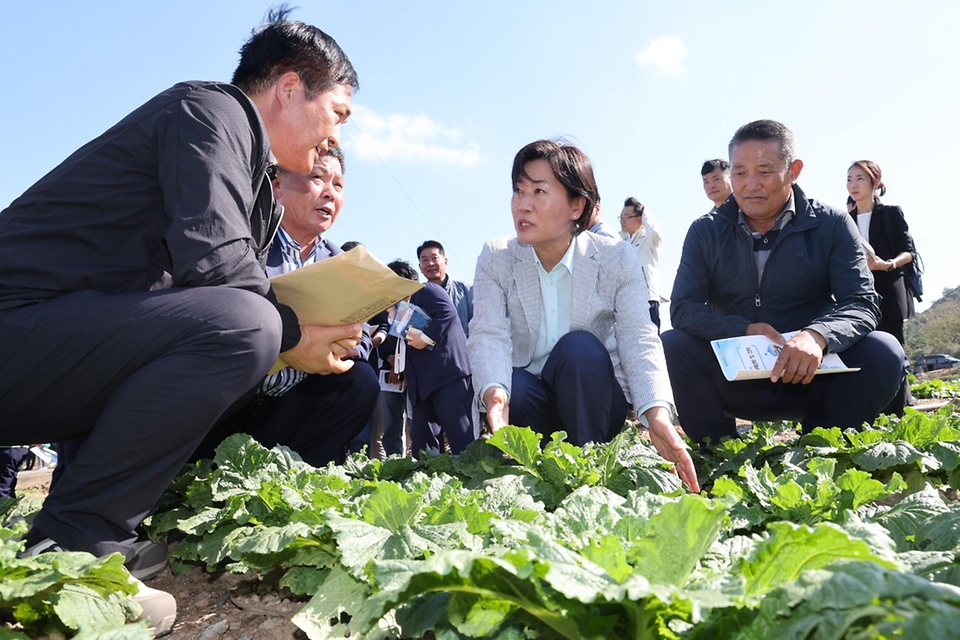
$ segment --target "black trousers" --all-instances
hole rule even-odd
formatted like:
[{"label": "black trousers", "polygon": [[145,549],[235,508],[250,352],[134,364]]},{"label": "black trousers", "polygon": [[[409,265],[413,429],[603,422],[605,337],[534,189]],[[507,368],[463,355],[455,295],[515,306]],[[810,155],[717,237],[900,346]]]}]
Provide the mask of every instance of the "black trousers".
[{"label": "black trousers", "polygon": [[[894,305],[894,312],[884,311],[882,305],[882,315],[877,330],[889,333],[895,337],[901,345],[905,345],[903,331],[904,323],[898,305]],[[889,404],[883,409],[883,413],[899,416],[904,416],[904,407],[913,405],[914,401],[910,389],[909,382],[906,375],[896,394]],[[909,362],[905,363],[907,373],[909,371]]]},{"label": "black trousers", "polygon": [[216,447],[225,437],[235,433],[248,433],[267,448],[280,444],[295,450],[305,462],[317,467],[323,466],[330,462],[342,462],[348,445],[366,424],[374,410],[380,390],[376,373],[366,361],[357,361],[351,369],[342,374],[310,375],[282,396],[275,397],[252,394],[237,410],[221,420],[204,440],[193,458],[212,457]]},{"label": "black trousers", "polygon": [[872,423],[894,396],[903,379],[905,358],[902,348],[892,335],[879,331],[872,332],[839,355],[848,367],[861,367],[859,372],[817,375],[809,385],[756,380],[727,382],[709,342],[675,329],[662,333],[662,339],[672,388],[681,426],[690,438],[698,442],[708,437],[716,442],[723,436],[736,436],[735,418],[766,421],[788,420],[801,422],[804,432],[817,427],[859,428],[865,423]]},{"label": "black trousers", "polygon": [[571,331],[560,338],[549,355],[539,378],[522,368],[513,368],[509,416],[511,424],[528,427],[546,436],[556,431],[564,430],[570,443],[581,446],[589,442],[608,442],[619,433],[623,426],[629,409],[629,404],[616,377],[610,356],[604,345],[592,334],[586,331]]},{"label": "black trousers", "polygon": [[280,318],[272,304],[258,294],[226,287],[208,287],[116,295],[84,290],[28,306],[0,312],[0,446],[28,442],[53,442],[85,437],[34,520],[34,527],[66,548],[103,555],[116,551],[123,553],[136,538],[135,529],[220,415],[263,376],[278,356],[281,330]]},{"label": "black trousers", "polygon": [[658,334],[660,333],[661,325],[660,304],[659,300],[649,300],[649,312],[651,320],[657,327]]},{"label": "black trousers", "polygon": [[471,378],[467,376],[449,383],[434,391],[425,399],[413,404],[410,430],[412,447],[414,457],[424,450],[441,453],[441,433],[449,445],[452,454],[459,454],[471,443],[475,440],[471,406],[474,395]]},{"label": "black trousers", "polygon": [[0,498],[14,497],[17,483],[17,475],[20,465],[30,453],[29,447],[13,447],[11,448],[0,448]]}]

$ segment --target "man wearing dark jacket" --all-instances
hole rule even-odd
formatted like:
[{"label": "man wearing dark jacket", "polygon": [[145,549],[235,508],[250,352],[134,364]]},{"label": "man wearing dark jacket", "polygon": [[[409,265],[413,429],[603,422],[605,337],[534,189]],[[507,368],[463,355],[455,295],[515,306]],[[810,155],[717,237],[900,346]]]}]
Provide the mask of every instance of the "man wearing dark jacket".
[{"label": "man wearing dark jacket", "polygon": [[269,180],[276,165],[297,173],[308,173],[328,148],[337,146],[340,127],[348,116],[357,78],[352,65],[334,40],[313,26],[286,20],[282,11],[247,40],[232,82],[184,82],[164,91],[61,163],[0,214],[0,445],[87,438],[36,516],[26,540],[28,550],[45,545],[102,555],[128,552],[137,536],[134,531],[213,423],[262,378],[281,351],[286,363],[309,373],[335,373],[353,365],[344,358],[359,340],[360,326],[325,327],[301,326],[293,310],[277,303],[264,270],[265,255],[281,218]]},{"label": "man wearing dark jacket", "polygon": [[448,262],[443,245],[436,240],[427,240],[417,248],[417,253],[420,271],[428,281],[441,287],[446,291],[456,308],[458,317],[465,336],[469,336],[469,323],[473,316],[473,290],[471,285],[451,279],[446,273]]},{"label": "man wearing dark jacket", "polygon": [[453,454],[460,454],[475,438],[471,413],[473,390],[465,337],[456,308],[442,286],[429,282],[410,297],[411,303],[419,307],[431,318],[429,324],[420,332],[408,328],[405,338],[407,344],[405,374],[408,385],[407,394],[412,410],[410,431],[413,455],[418,457],[423,449],[438,453],[442,450],[440,436],[442,432]]},{"label": "man wearing dark jacket", "polygon": [[[903,375],[904,355],[901,346],[888,334],[874,331],[879,317],[879,297],[875,293],[855,227],[847,214],[806,197],[795,183],[804,164],[794,157],[793,133],[780,123],[764,119],[740,127],[729,145],[734,198],[693,223],[686,237],[672,295],[671,330],[661,337],[682,428],[695,441],[736,435],[735,419],[800,421],[805,432],[817,426],[859,427],[865,422],[872,422],[897,390]],[[782,347],[769,380],[727,382],[711,349],[710,340],[745,335],[765,335]],[[814,376],[825,353],[839,353],[847,366],[861,368],[859,372]],[[782,333],[799,331],[787,341]]]}]

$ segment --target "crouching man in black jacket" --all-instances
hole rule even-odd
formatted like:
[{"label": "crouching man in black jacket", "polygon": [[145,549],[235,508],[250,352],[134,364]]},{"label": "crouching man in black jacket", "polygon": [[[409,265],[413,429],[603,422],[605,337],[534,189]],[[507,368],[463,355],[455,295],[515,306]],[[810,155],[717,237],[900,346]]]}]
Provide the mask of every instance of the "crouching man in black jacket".
[{"label": "crouching man in black jacket", "polygon": [[[778,121],[762,120],[742,126],[728,145],[734,198],[694,222],[688,232],[672,294],[671,322],[674,329],[663,334],[662,339],[681,427],[695,441],[736,435],[735,419],[800,421],[805,432],[819,426],[857,427],[872,422],[895,394],[903,377],[905,356],[895,337],[874,330],[879,318],[879,303],[855,226],[847,214],[806,197],[795,183],[804,164],[794,157],[793,132]],[[782,347],[770,380],[727,382],[709,343],[713,339],[764,334]],[[860,372],[814,376],[825,353],[839,353],[848,367],[860,367]],[[782,333],[800,331],[787,341]]]},{"label": "crouching man in black jacket", "polygon": [[[315,27],[286,19],[281,10],[246,42],[231,83],[185,82],[165,90],[61,163],[0,214],[0,446],[86,438],[33,522],[26,543],[28,553],[54,547],[103,555],[129,552],[138,535],[134,531],[214,422],[262,378],[281,351],[286,363],[308,373],[339,373],[360,337],[360,325],[332,327],[301,326],[293,310],[277,303],[264,269],[265,255],[280,221],[270,179],[275,166],[303,175],[338,141],[340,126],[347,119],[358,76],[337,42]],[[166,631],[174,614],[163,611]]]}]

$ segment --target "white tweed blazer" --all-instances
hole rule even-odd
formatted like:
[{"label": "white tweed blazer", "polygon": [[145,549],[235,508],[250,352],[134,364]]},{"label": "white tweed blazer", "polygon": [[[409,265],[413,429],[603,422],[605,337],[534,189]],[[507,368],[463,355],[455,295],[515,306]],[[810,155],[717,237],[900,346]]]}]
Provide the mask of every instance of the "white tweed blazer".
[{"label": "white tweed blazer", "polygon": [[[661,341],[649,314],[648,289],[639,259],[629,243],[584,232],[575,237],[570,330],[588,330],[606,345],[616,376],[628,401],[637,409],[658,400],[674,406]],[[532,359],[540,328],[541,298],[533,248],[511,236],[486,242],[478,260],[474,282],[474,315],[469,326],[468,353],[473,375],[473,384],[478,396],[487,385],[497,382],[510,392],[513,367],[527,367]]]}]

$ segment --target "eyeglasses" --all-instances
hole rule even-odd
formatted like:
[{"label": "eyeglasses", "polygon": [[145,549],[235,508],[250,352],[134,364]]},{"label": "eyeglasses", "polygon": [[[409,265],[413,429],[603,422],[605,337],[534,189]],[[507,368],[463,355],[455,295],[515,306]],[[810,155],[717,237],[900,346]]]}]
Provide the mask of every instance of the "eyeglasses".
[{"label": "eyeglasses", "polygon": [[620,215],[619,218],[621,220],[625,220],[631,218],[635,218],[642,217],[642,215]]}]

